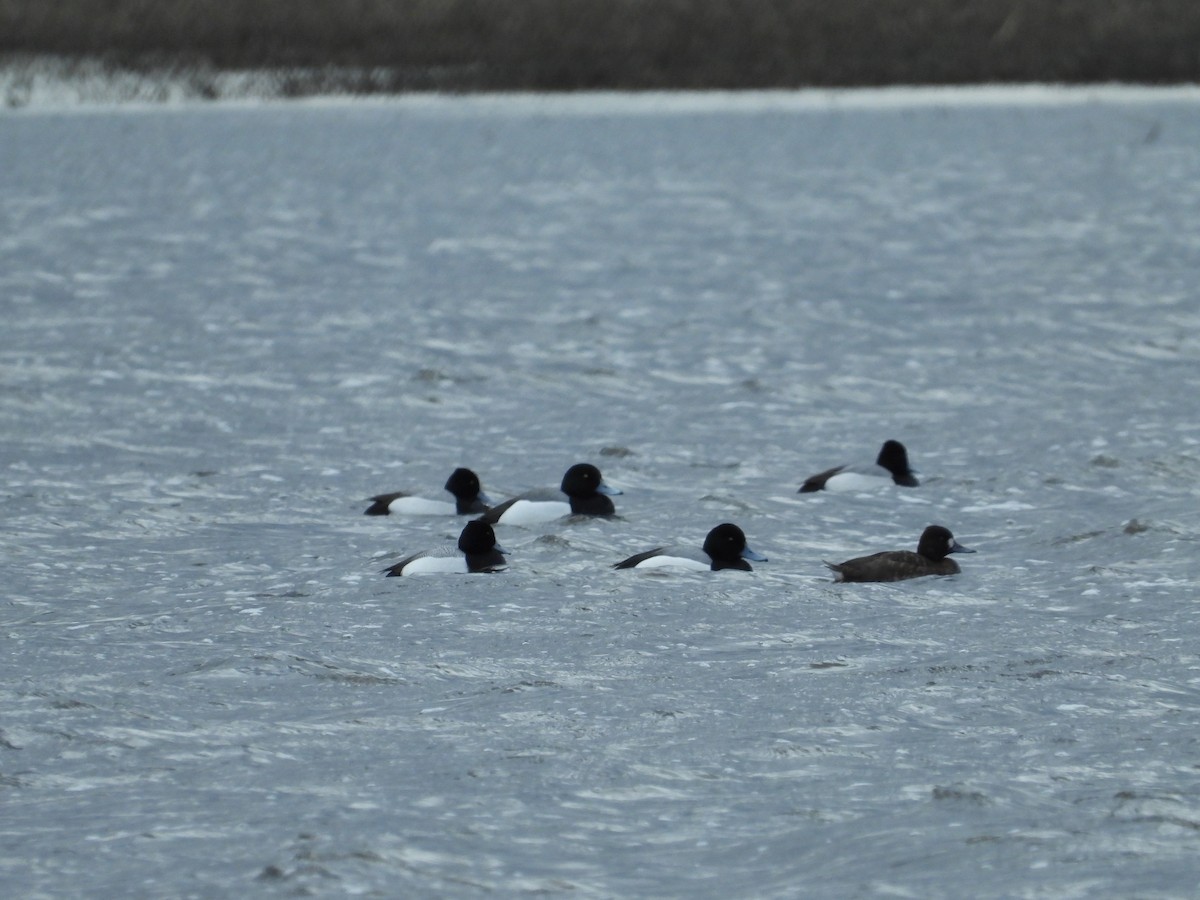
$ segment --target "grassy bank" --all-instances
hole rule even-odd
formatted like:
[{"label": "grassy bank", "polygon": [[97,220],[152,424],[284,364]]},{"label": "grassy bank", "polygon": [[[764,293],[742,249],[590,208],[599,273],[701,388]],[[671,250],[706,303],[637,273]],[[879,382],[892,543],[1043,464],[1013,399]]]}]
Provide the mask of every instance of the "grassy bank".
[{"label": "grassy bank", "polygon": [[743,88],[1034,81],[1174,83],[1200,81],[1200,3],[1195,0],[236,0],[0,0],[0,55],[51,54],[70,59],[98,59],[114,69],[152,70],[307,69],[291,93],[334,88],[366,92],[408,90],[738,89]]}]

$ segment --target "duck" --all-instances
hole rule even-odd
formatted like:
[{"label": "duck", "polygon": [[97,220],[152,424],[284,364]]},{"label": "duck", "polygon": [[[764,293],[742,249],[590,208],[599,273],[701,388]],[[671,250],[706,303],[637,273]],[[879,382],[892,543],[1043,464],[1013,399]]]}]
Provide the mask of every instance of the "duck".
[{"label": "duck", "polygon": [[390,577],[423,574],[438,574],[493,573],[502,570],[507,564],[504,554],[508,552],[497,543],[494,531],[490,525],[476,520],[468,522],[461,532],[456,545],[449,545],[411,555],[381,571]]},{"label": "duck", "polygon": [[843,491],[855,491],[870,490],[889,483],[905,487],[917,487],[920,483],[914,470],[910,468],[906,447],[900,441],[888,440],[883,443],[874,464],[847,464],[831,468],[807,478],[799,489],[797,493],[810,493],[822,490]]},{"label": "duck", "polygon": [[698,570],[713,570],[732,569],[746,571],[753,571],[748,561],[766,562],[768,558],[751,549],[741,528],[731,523],[723,523],[709,530],[701,549],[678,545],[662,547],[639,553],[613,565],[613,569],[650,569],[670,566]]},{"label": "duck", "polygon": [[380,516],[392,514],[442,516],[480,514],[484,512],[493,505],[493,501],[482,491],[480,479],[472,469],[461,467],[453,470],[443,488],[454,497],[454,502],[424,498],[401,492],[382,494],[369,498],[372,504],[364,511],[366,515]]},{"label": "duck", "polygon": [[956,561],[948,558],[948,554],[977,552],[958,543],[949,529],[939,525],[930,525],[922,531],[916,552],[902,550],[881,552],[836,564],[824,562],[835,573],[834,582],[889,582],[934,575],[951,575],[960,573],[961,569]]},{"label": "duck", "polygon": [[478,520],[487,524],[526,525],[550,521],[570,515],[595,516],[613,516],[616,508],[610,497],[622,494],[621,490],[609,486],[604,482],[600,469],[589,463],[580,463],[570,467],[564,475],[559,489],[540,489],[520,494],[486,511]]}]

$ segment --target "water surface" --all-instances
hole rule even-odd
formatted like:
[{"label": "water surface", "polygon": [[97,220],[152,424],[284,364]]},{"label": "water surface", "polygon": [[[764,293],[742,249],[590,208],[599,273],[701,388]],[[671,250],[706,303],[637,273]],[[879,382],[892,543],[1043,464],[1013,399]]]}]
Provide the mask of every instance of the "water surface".
[{"label": "water surface", "polygon": [[[35,110],[0,115],[0,389],[4,663],[0,689],[0,871],[12,896],[840,896],[1027,897],[1194,895],[1200,834],[1200,658],[1195,651],[1200,431],[1200,186],[1200,118],[1194,98],[1098,92],[986,103],[712,98],[548,102],[511,98],[147,109]],[[553,483],[576,461],[594,461],[623,493],[617,519],[500,530],[512,566],[500,576],[382,579],[378,570],[401,555],[454,538],[462,522],[363,517],[366,496],[394,489],[436,493],[454,466],[471,465],[494,497]],[[934,521],[977,550],[959,576],[889,585],[831,585],[820,561],[909,546]],[[609,564],[663,542],[694,541],[728,519],[771,559],[748,574],[611,572]],[[797,495],[807,474],[873,454],[886,437],[905,441],[924,485],[863,495]]]}]

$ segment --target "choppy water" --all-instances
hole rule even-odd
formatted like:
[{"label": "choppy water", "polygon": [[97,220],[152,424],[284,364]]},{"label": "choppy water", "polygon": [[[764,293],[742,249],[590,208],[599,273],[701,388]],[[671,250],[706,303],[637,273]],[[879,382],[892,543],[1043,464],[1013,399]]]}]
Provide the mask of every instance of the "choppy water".
[{"label": "choppy water", "polygon": [[[0,680],[0,878],[9,896],[837,896],[995,897],[1193,896],[1200,884],[1200,655],[1196,648],[1200,475],[1200,109],[1195,98],[1113,93],[988,103],[727,98],[414,100],[394,103],[20,112],[0,115],[0,420],[3,676]],[[396,556],[455,537],[459,521],[364,518],[365,496],[391,489],[437,490],[455,465],[475,467],[493,497],[556,482],[568,464],[586,459],[623,490],[619,519],[500,531],[512,565],[502,576],[382,579],[377,571]],[[944,523],[974,549],[959,577],[890,585],[831,585],[819,561],[912,544],[928,522]],[[616,573],[607,565],[655,544],[694,539],[722,520],[737,521],[769,560],[749,575]],[[797,496],[805,475],[874,451],[885,437],[904,439],[926,484],[876,495]]]}]

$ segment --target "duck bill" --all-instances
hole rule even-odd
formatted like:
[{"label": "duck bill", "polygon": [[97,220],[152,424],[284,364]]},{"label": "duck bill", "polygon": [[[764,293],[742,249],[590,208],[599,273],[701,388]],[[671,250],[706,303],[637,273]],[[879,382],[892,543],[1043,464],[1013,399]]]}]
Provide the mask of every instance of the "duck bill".
[{"label": "duck bill", "polygon": [[741,553],[742,558],[752,561],[764,562],[769,560],[767,557],[755,551],[747,546]]},{"label": "duck bill", "polygon": [[624,492],[619,489],[611,487],[602,481],[596,488],[597,493],[613,496],[620,495]]},{"label": "duck bill", "polygon": [[955,539],[947,553],[973,553],[977,551],[966,547],[958,543]]}]

